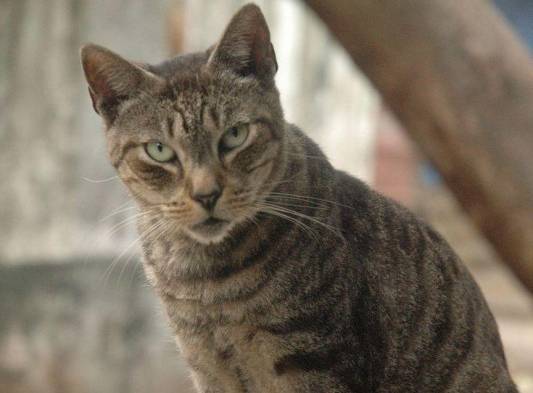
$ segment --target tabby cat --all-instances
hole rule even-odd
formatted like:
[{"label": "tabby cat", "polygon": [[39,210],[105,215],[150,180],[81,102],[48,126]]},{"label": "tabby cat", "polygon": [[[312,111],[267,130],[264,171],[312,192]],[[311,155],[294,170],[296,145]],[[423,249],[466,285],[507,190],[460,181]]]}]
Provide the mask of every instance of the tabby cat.
[{"label": "tabby cat", "polygon": [[358,180],[332,167],[315,143],[294,126],[285,122],[274,78],[278,66],[267,25],[259,7],[249,3],[232,18],[220,41],[204,52],[181,55],[158,65],[133,63],[95,44],[82,47],[81,58],[94,108],[104,121],[111,162],[138,205],[145,274],[165,306],[178,346],[190,366],[197,391],[204,393],[231,393],[458,392],[517,392],[509,375],[496,324],[477,285],[453,251],[437,233],[405,209],[373,191]]}]

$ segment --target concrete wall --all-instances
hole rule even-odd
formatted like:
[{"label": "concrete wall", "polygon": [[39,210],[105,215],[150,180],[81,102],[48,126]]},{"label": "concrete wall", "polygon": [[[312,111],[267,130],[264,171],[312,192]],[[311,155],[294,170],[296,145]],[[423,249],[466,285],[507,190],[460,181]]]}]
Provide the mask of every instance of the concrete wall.
[{"label": "concrete wall", "polygon": [[191,384],[184,366],[179,357],[158,302],[146,285],[137,261],[124,270],[109,268],[111,260],[71,261],[67,263],[0,267],[0,393],[187,393]]}]

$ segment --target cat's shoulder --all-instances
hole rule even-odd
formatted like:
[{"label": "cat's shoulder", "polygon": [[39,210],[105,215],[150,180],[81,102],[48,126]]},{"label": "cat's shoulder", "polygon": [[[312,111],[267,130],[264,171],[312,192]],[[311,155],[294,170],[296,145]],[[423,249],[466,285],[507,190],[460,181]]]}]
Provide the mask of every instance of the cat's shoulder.
[{"label": "cat's shoulder", "polygon": [[438,244],[449,248],[444,239],[430,224],[406,207],[394,200],[378,192],[361,180],[343,171],[335,170],[335,181],[336,197],[342,210],[342,214],[351,217],[351,222],[381,231],[384,237],[399,236],[403,233],[409,232],[417,237],[423,237],[430,243]]}]

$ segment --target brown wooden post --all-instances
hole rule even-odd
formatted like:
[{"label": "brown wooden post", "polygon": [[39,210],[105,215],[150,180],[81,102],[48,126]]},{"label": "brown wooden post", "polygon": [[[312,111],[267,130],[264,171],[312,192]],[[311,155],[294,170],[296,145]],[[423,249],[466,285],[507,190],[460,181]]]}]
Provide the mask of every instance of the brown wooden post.
[{"label": "brown wooden post", "polygon": [[533,64],[528,53],[496,10],[485,0],[416,0],[400,1],[384,0],[307,0],[307,4],[318,14],[373,83],[409,133],[440,171],[448,185],[471,218],[524,285],[533,292]]}]

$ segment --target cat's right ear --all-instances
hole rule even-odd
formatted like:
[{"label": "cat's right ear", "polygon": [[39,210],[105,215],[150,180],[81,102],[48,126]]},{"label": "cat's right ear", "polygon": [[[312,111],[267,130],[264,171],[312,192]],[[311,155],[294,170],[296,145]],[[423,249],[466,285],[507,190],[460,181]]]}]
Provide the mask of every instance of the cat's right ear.
[{"label": "cat's right ear", "polygon": [[117,113],[118,105],[129,98],[133,97],[143,91],[150,91],[163,82],[160,78],[135,64],[128,61],[120,56],[105,48],[94,44],[85,44],[80,51],[82,65],[87,82],[89,86],[89,91],[95,111],[103,117],[107,122],[112,122]]}]

